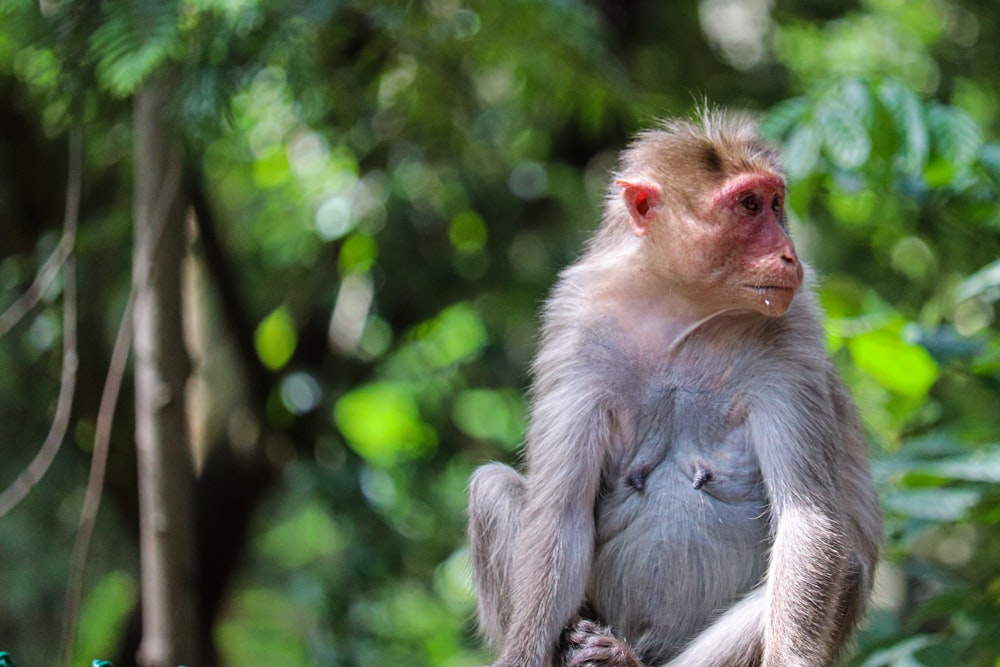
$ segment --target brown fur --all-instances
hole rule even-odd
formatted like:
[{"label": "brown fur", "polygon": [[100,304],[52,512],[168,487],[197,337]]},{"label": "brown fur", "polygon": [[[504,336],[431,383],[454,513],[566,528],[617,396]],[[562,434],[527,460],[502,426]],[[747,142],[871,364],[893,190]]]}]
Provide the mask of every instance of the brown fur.
[{"label": "brown fur", "polygon": [[851,400],[824,353],[822,330],[807,268],[801,266],[786,235],[783,211],[784,183],[775,151],[759,140],[745,118],[707,111],[698,124],[675,120],[642,135],[625,153],[603,220],[582,258],[563,272],[544,309],[541,342],[533,367],[532,407],[526,446],[526,473],[495,463],[476,470],[470,487],[469,534],[482,631],[499,653],[496,665],[668,665],[672,667],[818,667],[831,663],[864,613],[881,539],[881,516],[867,466],[867,451]]}]

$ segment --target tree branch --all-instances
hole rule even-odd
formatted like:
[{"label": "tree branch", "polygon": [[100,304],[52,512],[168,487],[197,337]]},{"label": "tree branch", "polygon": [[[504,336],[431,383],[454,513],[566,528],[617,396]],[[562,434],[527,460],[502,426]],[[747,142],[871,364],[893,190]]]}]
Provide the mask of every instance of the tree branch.
[{"label": "tree branch", "polygon": [[75,640],[76,626],[82,597],[85,569],[97,516],[100,507],[110,447],[111,433],[115,410],[125,372],[132,340],[132,312],[134,300],[130,294],[119,328],[110,362],[98,411],[90,471],[78,529],[71,556],[60,643],[60,666],[68,667]]},{"label": "tree branch", "polygon": [[[4,516],[20,503],[48,471],[62,444],[69,425],[75,388],[78,363],[77,348],[77,303],[76,270],[74,247],[79,217],[82,176],[82,130],[76,129],[70,134],[69,151],[69,169],[63,233],[59,248],[45,264],[57,267],[61,264],[64,274],[63,307],[63,363],[55,414],[49,431],[42,445],[34,458],[11,485],[0,494],[0,517]],[[27,294],[14,304],[24,311],[11,317],[12,327],[33,304]],[[40,285],[47,272],[43,271],[32,286]],[[64,252],[61,262],[52,260]],[[45,289],[43,285],[36,290],[39,295]],[[13,306],[3,316],[16,310]],[[0,329],[0,335],[6,331]]]}]

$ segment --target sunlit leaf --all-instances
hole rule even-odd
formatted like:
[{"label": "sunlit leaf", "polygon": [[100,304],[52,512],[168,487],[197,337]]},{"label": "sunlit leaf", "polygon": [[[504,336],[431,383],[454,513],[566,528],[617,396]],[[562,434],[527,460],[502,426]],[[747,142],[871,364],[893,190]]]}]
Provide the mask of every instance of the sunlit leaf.
[{"label": "sunlit leaf", "polygon": [[286,308],[282,306],[275,310],[262,321],[255,332],[255,343],[258,356],[263,364],[270,369],[277,370],[283,367],[291,357],[297,345],[297,330],[295,324]]},{"label": "sunlit leaf", "polygon": [[300,568],[318,558],[331,555],[345,547],[346,539],[343,532],[335,522],[326,508],[315,502],[305,506],[293,516],[285,519],[275,525],[259,538],[260,549],[265,554],[289,568]]},{"label": "sunlit leaf", "polygon": [[525,425],[525,413],[523,404],[516,393],[509,391],[500,391],[484,389],[474,389],[462,392],[456,397],[452,415],[454,421],[461,430],[475,438],[493,439],[508,445],[517,444],[522,438]]},{"label": "sunlit leaf", "polygon": [[956,168],[953,162],[939,156],[928,161],[924,168],[923,177],[928,187],[935,188],[942,188],[947,186],[955,179],[957,172]]},{"label": "sunlit leaf", "polygon": [[876,211],[881,216],[885,216],[884,204],[875,193],[869,191],[859,192],[845,192],[837,188],[832,188],[828,196],[827,203],[831,211],[840,223],[855,226],[861,226],[871,222]]},{"label": "sunlit leaf", "polygon": [[467,548],[460,548],[435,569],[433,582],[435,593],[449,609],[458,613],[467,614],[475,608],[475,597],[470,576],[471,565],[469,559],[469,553]]},{"label": "sunlit leaf", "polygon": [[273,188],[288,182],[291,176],[290,166],[284,146],[280,145],[268,147],[262,151],[260,157],[255,161],[253,169],[254,180],[256,184],[264,188]]},{"label": "sunlit leaf", "polygon": [[307,667],[315,664],[309,655],[307,639],[318,623],[317,612],[288,595],[277,591],[262,589],[249,589],[236,593],[225,618],[220,623],[216,633],[220,645],[230,661],[243,667],[270,667],[274,665],[276,656],[280,656],[280,664],[284,667]]},{"label": "sunlit leaf", "polygon": [[487,333],[481,318],[472,305],[467,303],[460,303],[443,311],[423,329],[423,340],[429,360],[434,366],[443,367],[475,358],[487,341]]},{"label": "sunlit leaf", "polygon": [[449,227],[449,238],[454,248],[463,252],[475,252],[481,250],[487,241],[487,227],[482,217],[474,211],[466,210],[456,215],[452,220]]},{"label": "sunlit leaf", "polygon": [[337,401],[334,410],[334,420],[352,448],[361,456],[372,464],[385,467],[394,465],[400,461],[421,457],[433,451],[437,441],[436,431],[421,420],[415,388],[401,383],[379,382],[362,386],[347,393]]},{"label": "sunlit leaf", "polygon": [[400,584],[376,601],[367,602],[360,605],[354,615],[367,630],[379,636],[394,636],[398,634],[405,637],[425,639],[434,634],[442,623],[446,622],[442,608],[423,586],[415,582],[408,581]]},{"label": "sunlit leaf", "polygon": [[925,349],[902,339],[899,334],[888,330],[880,329],[851,338],[848,342],[848,347],[855,364],[875,378],[882,386],[904,396],[918,398],[925,396],[938,377],[939,373],[938,364]]},{"label": "sunlit leaf", "polygon": [[138,585],[132,576],[122,571],[113,571],[100,580],[89,592],[81,610],[77,636],[75,654],[80,659],[77,663],[95,656],[109,656],[114,654],[118,646],[120,635],[137,600]]},{"label": "sunlit leaf", "polygon": [[378,249],[374,238],[365,234],[352,234],[344,242],[341,248],[338,263],[339,269],[342,275],[365,273],[371,269],[377,257]]}]

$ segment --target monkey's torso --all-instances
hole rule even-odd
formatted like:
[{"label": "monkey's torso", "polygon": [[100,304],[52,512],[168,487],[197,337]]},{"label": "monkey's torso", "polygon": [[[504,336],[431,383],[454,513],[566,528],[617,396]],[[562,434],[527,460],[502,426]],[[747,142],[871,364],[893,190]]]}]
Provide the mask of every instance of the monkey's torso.
[{"label": "monkey's torso", "polygon": [[[617,629],[647,664],[660,664],[675,654],[716,616],[763,580],[771,541],[768,499],[757,458],[745,425],[750,410],[761,409],[775,371],[794,383],[794,368],[775,369],[774,355],[786,324],[756,316],[724,316],[703,325],[662,356],[607,346],[586,355],[617,367],[617,386],[607,388],[617,424],[617,452],[605,464],[595,513],[596,525],[595,557],[587,596],[599,619]],[[638,383],[635,378],[652,378]]]},{"label": "monkey's torso", "polygon": [[469,537],[480,624],[497,651],[496,667],[592,664],[668,667],[828,666],[864,615],[883,531],[879,505],[868,469],[867,448],[853,402],[827,356],[809,269],[799,259],[789,235],[785,207],[787,187],[778,152],[761,140],[748,120],[706,110],[700,125],[675,121],[641,134],[625,153],[606,197],[603,220],[578,261],[564,269],[543,310],[540,342],[532,364],[531,409],[525,441],[523,473],[501,463],[479,466],[470,481]]}]

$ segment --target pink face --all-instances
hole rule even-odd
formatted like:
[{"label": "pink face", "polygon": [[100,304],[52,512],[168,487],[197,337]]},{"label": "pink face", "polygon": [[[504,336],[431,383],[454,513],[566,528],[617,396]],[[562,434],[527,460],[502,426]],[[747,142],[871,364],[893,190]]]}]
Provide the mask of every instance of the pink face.
[{"label": "pink face", "polygon": [[702,249],[721,272],[723,294],[730,307],[746,307],[768,315],[780,315],[786,312],[803,280],[803,269],[785,227],[784,202],[786,190],[784,180],[773,172],[739,174],[726,181],[710,195],[705,217],[714,224],[714,230],[700,240],[710,246]]}]

